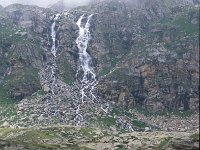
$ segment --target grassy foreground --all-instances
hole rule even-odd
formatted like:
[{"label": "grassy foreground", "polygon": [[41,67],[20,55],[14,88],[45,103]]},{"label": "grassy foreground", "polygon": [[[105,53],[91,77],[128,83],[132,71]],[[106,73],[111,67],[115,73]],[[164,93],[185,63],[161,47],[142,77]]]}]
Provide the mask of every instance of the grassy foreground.
[{"label": "grassy foreground", "polygon": [[[112,131],[108,130],[104,130],[97,128],[82,127],[64,126],[57,127],[31,128],[12,129],[10,128],[0,128],[0,150],[8,149],[11,150],[57,150],[88,150],[95,149],[93,150],[114,149],[119,150],[132,149],[138,150],[147,149],[162,150],[173,145],[178,140],[177,146],[191,147],[191,150],[196,147],[199,141],[199,134],[197,133],[166,132],[132,132],[132,133]],[[187,141],[191,141],[189,146]]]}]

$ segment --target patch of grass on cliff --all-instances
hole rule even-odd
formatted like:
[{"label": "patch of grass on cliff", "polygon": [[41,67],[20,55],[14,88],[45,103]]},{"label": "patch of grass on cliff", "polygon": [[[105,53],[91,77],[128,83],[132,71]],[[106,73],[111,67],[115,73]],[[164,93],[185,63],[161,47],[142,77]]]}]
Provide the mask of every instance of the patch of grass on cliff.
[{"label": "patch of grass on cliff", "polygon": [[170,112],[170,115],[174,115],[177,116],[185,118],[183,117],[189,117],[195,113],[195,111],[193,110],[188,110],[186,111],[182,111]]},{"label": "patch of grass on cliff", "polygon": [[106,67],[102,68],[102,69],[100,73],[99,72],[100,76],[104,76],[108,74],[111,70],[113,67]]},{"label": "patch of grass on cliff", "polygon": [[143,128],[147,126],[146,123],[143,122],[139,120],[134,120],[133,119],[132,124],[137,127]]},{"label": "patch of grass on cliff", "polygon": [[166,110],[162,112],[152,113],[150,113],[150,115],[165,116],[170,116],[168,117],[172,116],[183,117],[181,118],[189,117],[197,112],[194,110],[180,111],[172,111],[174,112]]},{"label": "patch of grass on cliff", "polygon": [[[2,58],[1,56],[0,63],[1,68],[0,71],[0,76],[3,76],[9,66],[9,63],[7,59],[6,58]],[[0,51],[4,51],[1,49],[0,47]]]},{"label": "patch of grass on cliff", "polygon": [[120,60],[119,58],[115,58],[115,56],[109,55],[110,59],[109,64],[110,62],[110,66],[107,66],[103,68],[102,69],[99,74],[101,75],[99,76],[104,76],[108,74],[117,64]]},{"label": "patch of grass on cliff", "polygon": [[24,29],[18,28],[10,24],[9,24],[5,26],[0,26],[0,37],[1,45],[2,47],[5,43],[8,47],[9,45],[11,46],[13,44],[21,44],[19,43],[23,44],[30,43],[32,42],[28,40],[28,39],[21,36],[17,34],[14,34],[18,31],[22,31],[22,33]]},{"label": "patch of grass on cliff", "polygon": [[116,69],[116,70],[112,72],[111,77],[116,80],[120,82],[127,82],[127,84],[129,80],[129,76],[125,73],[128,73],[128,70],[124,68],[120,68],[122,69]]},{"label": "patch of grass on cliff", "polygon": [[6,82],[6,88],[9,89],[9,88],[14,86],[15,87],[26,83],[33,84],[33,85],[40,86],[39,84],[40,84],[38,72],[39,72],[39,70],[31,67],[30,68],[26,67],[25,68],[24,67],[22,71],[21,71],[19,76],[15,75],[8,76],[5,78]]},{"label": "patch of grass on cliff", "polygon": [[0,91],[0,107],[2,106],[6,106],[14,103],[16,102],[12,100],[7,93],[7,91],[1,84]]},{"label": "patch of grass on cliff", "polygon": [[75,72],[72,67],[68,60],[67,61],[68,57],[69,56],[63,55],[62,54],[59,60],[58,65],[60,72],[61,76],[66,84],[71,85],[75,82],[75,77],[74,79],[75,75]]},{"label": "patch of grass on cliff", "polygon": [[5,25],[0,25],[0,38],[6,38],[6,37],[11,35],[12,33],[13,35],[13,31],[17,31],[12,25],[8,25],[4,26]]},{"label": "patch of grass on cliff", "polygon": [[98,126],[99,125],[102,127],[108,127],[112,126],[116,124],[116,119],[112,117],[98,117],[96,122]]},{"label": "patch of grass on cliff", "polygon": [[139,106],[137,106],[137,111],[142,114],[148,117],[149,116],[166,116],[170,117],[171,116],[175,116],[184,118],[189,117],[197,112],[198,111],[193,110],[181,111],[172,111],[166,110],[162,112],[155,112],[157,113],[153,112],[155,113],[146,110],[142,108]]},{"label": "patch of grass on cliff", "polygon": [[185,12],[180,16],[175,18],[177,19],[173,20],[172,20],[168,18],[164,18],[160,20],[161,25],[162,24],[169,25],[173,25],[177,27],[182,31],[183,31],[188,35],[198,34],[199,30],[198,24],[192,24],[190,19],[189,18],[189,14],[190,12],[199,11],[197,10],[185,10]]},{"label": "patch of grass on cliff", "polygon": [[133,119],[134,117],[132,113],[131,113],[126,109],[121,108],[117,106],[115,107],[114,107],[110,114],[113,116],[116,115],[121,115],[126,116]]},{"label": "patch of grass on cliff", "polygon": [[124,80],[126,78],[125,71],[122,69],[118,69],[116,70],[112,73],[112,77],[119,80],[120,81]]},{"label": "patch of grass on cliff", "polygon": [[111,70],[117,66],[117,64],[121,63],[121,61],[123,61],[126,56],[130,55],[131,54],[127,52],[125,53],[126,52],[122,52],[119,54],[114,54],[112,53],[108,54],[106,58],[102,58],[102,63],[107,64],[108,64],[110,65],[103,68],[102,69],[99,74],[101,75],[99,76],[104,76],[110,73]]},{"label": "patch of grass on cliff", "polygon": [[31,95],[35,92],[41,89],[40,81],[38,71],[40,70],[30,67],[24,67],[21,69],[19,69],[19,72],[14,72],[16,73],[5,77],[4,82],[4,89],[6,90],[8,97],[6,98],[10,99],[11,98],[19,101],[20,97],[16,98],[13,96],[14,92],[17,92],[24,93],[23,97],[20,98],[22,98],[26,96],[30,96]]},{"label": "patch of grass on cliff", "polygon": [[117,107],[113,108],[113,110],[111,111],[111,115],[118,115],[122,114],[122,110],[118,107]]},{"label": "patch of grass on cliff", "polygon": [[39,96],[45,96],[43,95],[48,94],[43,90],[39,90],[33,94],[32,95],[27,97],[28,100],[31,100],[37,98]]},{"label": "patch of grass on cliff", "polygon": [[[0,115],[0,116],[7,117],[16,116],[17,115],[16,108],[15,109],[14,105],[9,105],[9,106],[5,108],[5,107],[1,110]],[[1,122],[1,121],[0,120],[0,122]]]}]

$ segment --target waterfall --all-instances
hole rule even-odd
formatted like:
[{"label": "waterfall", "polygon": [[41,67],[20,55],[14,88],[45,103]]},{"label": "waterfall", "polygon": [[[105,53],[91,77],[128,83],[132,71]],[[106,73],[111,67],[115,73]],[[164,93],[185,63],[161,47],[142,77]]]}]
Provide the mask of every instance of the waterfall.
[{"label": "waterfall", "polygon": [[60,15],[61,14],[56,14],[55,19],[54,17],[53,22],[51,26],[51,31],[52,45],[51,52],[54,57],[52,61],[52,63],[50,67],[51,71],[51,77],[52,81],[51,82],[51,86],[50,88],[53,95],[55,95],[56,78],[56,66],[57,68],[56,61],[56,53],[57,53],[56,49],[57,51],[56,46],[56,33],[55,29],[56,25],[56,21],[57,21]]},{"label": "waterfall", "polygon": [[56,16],[53,21],[54,21],[51,27],[51,33],[52,41],[53,45],[52,43],[51,53],[55,56],[53,57],[56,57],[56,33],[55,29],[56,25],[56,22],[60,15],[61,14],[56,14]]},{"label": "waterfall", "polygon": [[90,42],[91,37],[89,29],[90,27],[90,21],[93,15],[94,14],[92,14],[87,17],[87,21],[85,25],[85,27],[82,22],[85,17],[85,14],[84,14],[78,19],[77,23],[76,23],[79,29],[79,35],[77,39],[76,38],[76,43],[79,51],[79,55],[78,66],[76,77],[79,82],[81,83],[80,92],[81,97],[78,103],[78,105],[76,111],[76,116],[75,120],[78,120],[78,125],[82,119],[83,121],[83,117],[80,113],[80,105],[85,102],[84,101],[97,99],[93,93],[95,87],[97,83],[96,76],[94,69],[92,66],[92,59],[90,55],[89,55],[87,51],[88,45],[89,40]]}]

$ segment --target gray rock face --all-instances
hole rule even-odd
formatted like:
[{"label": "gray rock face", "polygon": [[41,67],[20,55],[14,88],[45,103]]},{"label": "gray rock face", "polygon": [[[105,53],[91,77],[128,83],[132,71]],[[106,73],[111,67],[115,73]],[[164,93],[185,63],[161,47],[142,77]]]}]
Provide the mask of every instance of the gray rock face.
[{"label": "gray rock face", "polygon": [[41,34],[42,34],[44,29],[48,28],[48,24],[50,20],[47,19],[50,12],[53,15],[52,11],[47,9],[42,8],[35,6],[26,6],[19,4],[13,4],[4,8],[5,13],[6,11],[7,16],[11,21],[13,23],[19,26],[20,27],[26,28],[30,29],[31,28],[35,31]]},{"label": "gray rock face", "polygon": [[[144,1],[137,5],[132,7],[131,3],[122,3],[113,1],[109,1],[106,3],[102,3],[92,10],[97,13],[97,14],[93,21],[93,37],[90,50],[89,50],[97,63],[97,68],[100,76],[103,75],[103,79],[100,83],[99,93],[106,98],[122,104],[122,95],[125,95],[123,106],[130,108],[133,106],[141,106],[150,111],[157,112],[167,110],[187,110],[199,105],[192,99],[198,96],[198,86],[196,81],[198,80],[198,54],[198,38],[197,31],[189,35],[185,29],[174,26],[168,21],[169,24],[162,23],[163,16],[170,16],[175,23],[177,19],[188,20],[183,16],[185,15],[192,18],[196,15],[190,15],[192,10],[185,12],[180,8],[184,5],[186,7],[195,9],[191,3],[185,1],[179,4],[175,0],[173,5],[166,2],[161,3],[158,1]],[[126,94],[125,94],[121,87],[126,87]],[[140,10],[134,10],[138,7],[144,9]],[[191,68],[195,69],[190,73]],[[114,83],[113,81],[117,81],[119,83]],[[191,92],[191,87],[194,91]]]},{"label": "gray rock face", "polygon": [[47,47],[48,45],[44,42],[50,29],[49,28],[49,23],[52,21],[48,18],[51,14],[55,14],[50,10],[46,9],[35,6],[25,6],[18,4],[14,4],[4,8],[3,8],[0,14],[0,18],[1,22],[0,26],[1,34],[0,32],[1,42],[0,50],[1,64],[1,71],[3,90],[5,90],[7,95],[17,100],[20,100],[25,97],[31,95],[41,89],[40,82],[39,84],[38,70],[41,69],[44,63],[45,59],[44,47],[42,47],[43,43]]},{"label": "gray rock face", "polygon": [[[198,74],[198,30],[192,31],[187,30],[196,26],[194,25],[198,13],[191,1],[178,1],[174,0],[169,2],[163,1],[151,1],[145,0],[139,3],[139,1],[126,1],[124,2],[111,0],[90,6],[87,8],[80,8],[70,11],[66,16],[61,19],[61,24],[59,28],[58,37],[60,40],[60,51],[66,51],[69,65],[74,66],[70,69],[76,70],[75,66],[77,59],[77,49],[74,42],[76,36],[73,32],[77,30],[74,23],[82,11],[94,13],[94,16],[91,21],[91,29],[92,39],[88,50],[93,58],[93,63],[96,67],[100,81],[98,86],[99,94],[106,99],[117,102],[118,105],[127,108],[133,108],[138,106],[142,107],[151,112],[162,112],[168,110],[173,111],[194,109],[198,108],[198,85],[196,81],[199,79]],[[181,27],[180,20],[190,22],[188,27]],[[71,23],[63,23],[69,21],[72,15]],[[64,55],[59,55],[60,60]]]}]

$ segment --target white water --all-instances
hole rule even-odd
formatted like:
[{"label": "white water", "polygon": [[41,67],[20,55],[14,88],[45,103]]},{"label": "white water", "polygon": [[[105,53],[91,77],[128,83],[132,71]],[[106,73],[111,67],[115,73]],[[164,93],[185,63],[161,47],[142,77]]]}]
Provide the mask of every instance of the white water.
[{"label": "white water", "polygon": [[76,23],[79,29],[79,35],[77,39],[76,38],[76,43],[79,50],[79,58],[77,74],[76,76],[79,81],[80,81],[81,85],[80,94],[81,94],[81,98],[79,102],[78,101],[78,106],[76,112],[76,116],[75,120],[79,123],[76,124],[79,124],[82,119],[83,121],[83,117],[80,113],[80,105],[85,102],[84,101],[97,99],[93,93],[95,87],[97,83],[96,76],[96,75],[92,66],[92,59],[90,55],[88,54],[87,50],[88,46],[88,42],[89,42],[91,37],[90,34],[89,27],[90,29],[90,21],[93,15],[93,14],[87,17],[87,21],[85,25],[85,27],[82,22],[85,17],[85,15],[83,14]]},{"label": "white water", "polygon": [[53,22],[51,26],[51,31],[52,45],[51,52],[54,57],[53,60],[53,64],[50,66],[51,70],[51,77],[52,81],[51,86],[50,88],[53,95],[55,95],[56,78],[55,73],[56,75],[56,60],[55,60],[57,52],[56,45],[56,32],[55,28],[56,26],[56,22],[58,19],[60,15],[61,14],[56,14],[55,19],[54,17]]},{"label": "white water", "polygon": [[56,22],[60,15],[61,14],[56,14],[56,18],[55,16],[54,21],[51,27],[51,35],[53,43],[52,46],[51,51],[55,58],[56,56],[56,33],[55,29],[56,25]]}]

